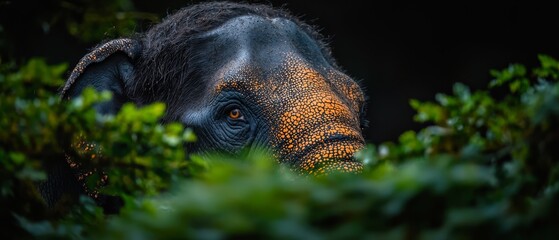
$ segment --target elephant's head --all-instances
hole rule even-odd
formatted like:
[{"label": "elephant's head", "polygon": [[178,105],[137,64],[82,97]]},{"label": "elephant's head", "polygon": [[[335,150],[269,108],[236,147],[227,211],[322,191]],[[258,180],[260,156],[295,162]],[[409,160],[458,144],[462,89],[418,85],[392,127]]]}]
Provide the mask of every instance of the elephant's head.
[{"label": "elephant's head", "polygon": [[319,34],[312,28],[283,11],[260,5],[244,5],[224,2],[195,5],[177,12],[149,30],[133,39],[121,39],[110,41],[99,46],[83,58],[73,72],[62,93],[64,97],[70,98],[78,94],[87,86],[93,86],[99,90],[111,90],[115,99],[98,106],[99,111],[105,113],[115,113],[125,101],[143,105],[158,101],[166,103],[168,107],[164,122],[178,121],[195,130],[199,140],[194,149],[200,151],[225,151],[234,153],[245,147],[262,146],[271,148],[280,161],[305,172],[318,173],[330,170],[359,171],[362,165],[353,159],[353,154],[364,146],[364,141],[361,130],[364,105],[364,95],[358,84],[339,69]]}]

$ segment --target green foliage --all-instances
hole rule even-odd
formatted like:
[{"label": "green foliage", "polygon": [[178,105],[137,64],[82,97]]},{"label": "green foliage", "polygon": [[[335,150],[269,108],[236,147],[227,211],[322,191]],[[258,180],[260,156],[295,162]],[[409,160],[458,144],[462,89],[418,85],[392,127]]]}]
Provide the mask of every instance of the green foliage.
[{"label": "green foliage", "polygon": [[[326,176],[300,176],[281,166],[265,151],[251,151],[238,157],[219,155],[189,156],[184,150],[184,144],[196,140],[192,132],[177,124],[160,125],[158,120],[165,111],[164,105],[156,104],[139,108],[127,104],[116,116],[100,116],[95,113],[94,104],[109,99],[111,94],[86,90],[82,96],[68,102],[60,101],[55,92],[62,82],[60,75],[66,70],[65,65],[47,66],[42,60],[34,59],[18,70],[5,65],[0,76],[1,100],[0,137],[0,190],[1,218],[12,223],[1,226],[14,237],[91,238],[99,239],[178,238],[288,238],[293,239],[424,238],[428,239],[481,238],[545,239],[554,237],[559,218],[559,166],[558,162],[559,128],[559,64],[555,59],[541,55],[541,66],[532,70],[517,64],[500,71],[490,72],[495,79],[490,82],[487,89],[474,91],[462,84],[456,84],[451,94],[438,94],[433,102],[410,101],[410,105],[417,110],[416,120],[431,125],[417,132],[409,131],[402,134],[398,142],[369,146],[356,155],[365,165],[365,170],[358,174],[334,174]],[[33,185],[46,178],[41,163],[63,159],[68,156],[85,170],[98,169],[86,182],[89,187],[105,193],[118,194],[124,197],[126,205],[120,214],[108,217],[87,197],[63,210],[46,208]],[[109,176],[110,184],[105,187],[98,187],[104,172]],[[507,93],[503,96],[495,97],[498,91]]]},{"label": "green foliage", "polygon": [[[189,168],[200,168],[187,162],[183,146],[186,142],[194,140],[190,131],[177,124],[160,125],[159,119],[165,111],[165,105],[158,103],[141,108],[126,104],[117,116],[98,116],[94,108],[95,103],[108,100],[111,96],[110,92],[97,93],[91,89],[86,89],[81,96],[69,102],[62,101],[56,92],[63,83],[61,75],[66,69],[66,65],[47,66],[42,59],[32,59],[18,71],[4,70],[0,76],[0,88],[3,95],[0,107],[3,114],[0,120],[0,158],[2,167],[0,171],[1,188],[2,219],[11,219],[15,216],[26,226],[32,225],[25,219],[57,219],[61,216],[48,211],[34,186],[47,176],[41,167],[59,161],[63,161],[68,157],[85,173],[93,171],[86,182],[93,194],[102,183],[101,179],[107,174],[111,177],[112,184],[100,190],[104,193],[114,192],[142,196],[153,195],[168,188],[177,178],[186,176]],[[61,206],[67,209],[57,210],[66,213],[71,210],[66,206]],[[46,222],[41,224],[32,226],[44,226]]]}]

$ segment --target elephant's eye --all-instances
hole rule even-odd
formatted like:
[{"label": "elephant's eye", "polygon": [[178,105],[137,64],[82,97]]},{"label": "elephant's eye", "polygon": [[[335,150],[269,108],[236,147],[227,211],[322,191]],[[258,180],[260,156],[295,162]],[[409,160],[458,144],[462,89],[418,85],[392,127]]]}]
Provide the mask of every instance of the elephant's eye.
[{"label": "elephant's eye", "polygon": [[229,118],[233,119],[234,120],[243,119],[243,117],[240,110],[236,108],[231,110],[228,113]]}]

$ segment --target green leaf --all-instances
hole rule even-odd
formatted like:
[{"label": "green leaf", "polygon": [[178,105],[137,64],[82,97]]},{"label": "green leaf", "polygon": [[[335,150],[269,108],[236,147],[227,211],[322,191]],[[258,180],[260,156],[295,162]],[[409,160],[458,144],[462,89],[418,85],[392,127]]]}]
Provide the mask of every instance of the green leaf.
[{"label": "green leaf", "polygon": [[551,57],[543,54],[537,55],[540,62],[541,66],[542,67],[534,69],[534,75],[538,77],[539,78],[551,80],[559,80],[559,61],[558,61]]},{"label": "green leaf", "polygon": [[197,138],[194,132],[191,128],[186,128],[183,135],[183,140],[186,142],[196,142],[197,140]]}]

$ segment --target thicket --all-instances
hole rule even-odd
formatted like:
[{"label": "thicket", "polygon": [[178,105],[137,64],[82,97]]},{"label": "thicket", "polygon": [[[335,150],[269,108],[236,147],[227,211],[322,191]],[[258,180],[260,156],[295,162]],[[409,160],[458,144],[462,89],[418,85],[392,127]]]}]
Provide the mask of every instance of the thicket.
[{"label": "thicket", "polygon": [[[42,59],[32,59],[20,68],[4,63],[0,77],[0,88],[2,93],[0,125],[0,215],[2,232],[16,238],[39,237],[68,238],[148,238],[185,237],[200,238],[255,237],[304,239],[382,237],[407,238],[551,238],[555,235],[559,217],[559,165],[557,160],[559,141],[559,62],[549,56],[539,55],[541,66],[531,70],[517,64],[490,73],[494,78],[484,90],[472,91],[466,86],[457,82],[451,94],[437,94],[433,102],[410,101],[411,106],[418,111],[414,119],[429,126],[417,132],[409,131],[402,134],[398,142],[370,145],[356,156],[366,167],[361,174],[333,174],[325,176],[300,176],[285,169],[264,151],[235,157],[222,155],[202,156],[190,155],[183,145],[196,139],[193,133],[179,124],[160,125],[158,121],[166,107],[159,103],[140,108],[128,104],[115,116],[96,115],[93,104],[110,98],[110,93],[87,90],[82,96],[71,101],[61,101],[57,93],[67,69],[67,65],[47,65]],[[86,180],[88,187],[109,194],[123,196],[126,204],[120,214],[107,216],[87,197],[82,197],[79,204],[72,205],[64,203],[49,209],[38,193],[36,185],[45,179],[44,164],[70,157],[85,171],[98,170]],[[98,186],[103,174],[109,175],[109,183],[105,188]],[[93,145],[84,149],[83,141]]]}]

